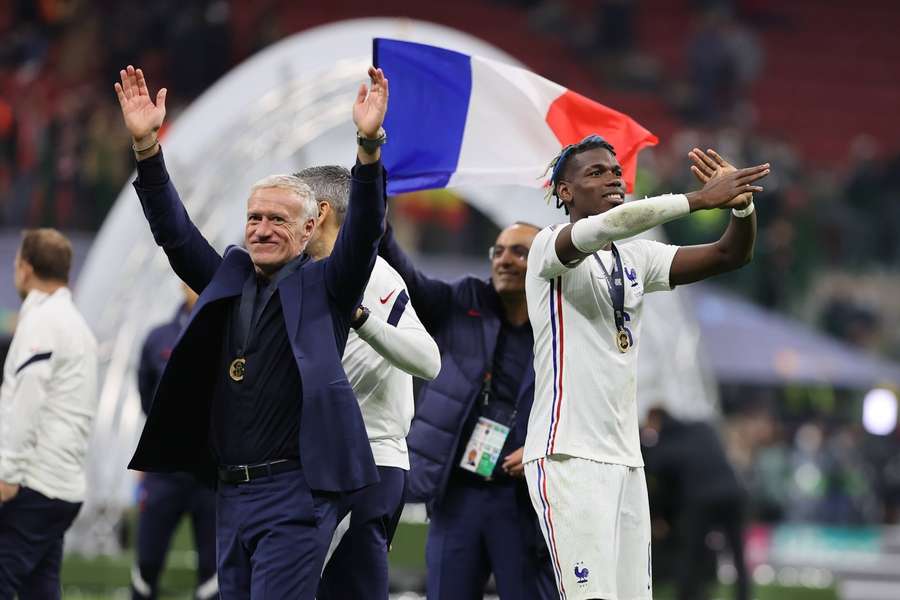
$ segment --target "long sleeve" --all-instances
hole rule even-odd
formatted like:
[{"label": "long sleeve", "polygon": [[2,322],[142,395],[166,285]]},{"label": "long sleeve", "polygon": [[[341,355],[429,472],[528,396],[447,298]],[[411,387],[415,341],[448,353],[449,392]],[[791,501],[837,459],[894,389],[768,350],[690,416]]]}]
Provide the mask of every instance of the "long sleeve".
[{"label": "long sleeve", "polygon": [[199,295],[212,278],[222,259],[198,230],[187,213],[165,167],[162,151],[137,163],[138,176],[133,185],[137,193],[155,241],[164,250],[175,273]]},{"label": "long sleeve", "polygon": [[352,171],[351,191],[347,214],[336,240],[332,253],[326,260],[325,275],[329,293],[342,312],[349,316],[357,306],[365,288],[376,258],[378,245],[382,233],[385,214],[385,173],[380,161],[367,165],[357,164]]},{"label": "long sleeve", "polygon": [[[30,457],[34,451],[37,441],[38,416],[48,397],[48,385],[52,373],[51,364],[54,348],[51,332],[42,323],[31,321],[22,324],[16,334],[15,346],[11,348],[8,360],[7,379],[0,394],[0,480],[10,483],[22,483]],[[9,380],[10,373],[15,380]]]},{"label": "long sleeve", "polygon": [[452,288],[448,283],[428,277],[416,268],[406,254],[399,246],[394,238],[391,227],[387,225],[379,250],[379,255],[400,274],[406,285],[412,302],[418,309],[422,322],[427,330],[433,333],[435,329],[449,314],[452,303]]},{"label": "long sleeve", "polygon": [[428,380],[434,379],[440,370],[441,364],[440,354],[437,345],[409,307],[403,314],[395,327],[374,314],[370,314],[363,325],[357,330],[357,334],[377,352],[396,367],[413,376]]},{"label": "long sleeve", "polygon": [[19,381],[13,396],[5,401],[0,416],[0,465],[0,480],[10,483],[22,483],[28,460],[36,445],[36,431],[38,423],[37,417],[47,398],[46,380],[49,375],[49,362],[41,365],[31,367],[29,371],[20,373]]}]

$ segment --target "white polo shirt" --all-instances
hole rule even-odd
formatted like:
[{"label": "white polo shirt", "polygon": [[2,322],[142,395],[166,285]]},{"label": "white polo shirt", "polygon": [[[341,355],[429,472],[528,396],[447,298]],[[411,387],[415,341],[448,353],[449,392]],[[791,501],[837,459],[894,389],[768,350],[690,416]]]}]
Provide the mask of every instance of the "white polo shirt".
[{"label": "white polo shirt", "polygon": [[402,277],[380,257],[377,258],[361,303],[370,310],[370,315],[357,332],[351,329],[342,361],[345,371],[359,402],[376,465],[410,469],[406,439],[414,412],[412,375],[432,380],[440,370],[440,356],[438,347],[419,320],[411,303]]},{"label": "white polo shirt", "polygon": [[30,292],[22,305],[16,330],[5,362],[3,383],[0,389],[0,480],[30,488],[48,497],[73,502],[83,501],[86,487],[85,469],[86,453],[98,402],[97,386],[98,368],[96,340],[73,303],[69,289],[64,287],[49,295],[36,290]]},{"label": "white polo shirt", "polygon": [[[669,271],[678,247],[641,239],[616,244],[623,267],[625,325],[634,343],[626,353],[620,352],[615,344],[616,328],[611,300],[603,270],[592,255],[569,269],[558,260],[554,240],[563,227],[558,225],[543,230],[536,236],[529,253],[526,277],[526,289],[529,317],[534,333],[535,395],[529,421],[524,456],[526,462],[557,454],[634,467],[643,467],[639,443],[636,392],[636,369],[641,340],[643,298],[646,293],[670,289]],[[600,250],[597,254],[608,274],[613,272],[614,260],[612,252]]]}]

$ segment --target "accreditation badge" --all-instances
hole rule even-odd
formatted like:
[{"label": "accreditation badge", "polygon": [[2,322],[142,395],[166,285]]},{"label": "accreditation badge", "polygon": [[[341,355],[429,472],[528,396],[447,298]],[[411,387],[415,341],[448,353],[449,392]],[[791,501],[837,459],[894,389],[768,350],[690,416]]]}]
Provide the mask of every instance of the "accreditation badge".
[{"label": "accreditation badge", "polygon": [[510,431],[510,427],[481,415],[466,446],[459,466],[464,469],[486,478],[490,478],[499,460],[501,452]]}]

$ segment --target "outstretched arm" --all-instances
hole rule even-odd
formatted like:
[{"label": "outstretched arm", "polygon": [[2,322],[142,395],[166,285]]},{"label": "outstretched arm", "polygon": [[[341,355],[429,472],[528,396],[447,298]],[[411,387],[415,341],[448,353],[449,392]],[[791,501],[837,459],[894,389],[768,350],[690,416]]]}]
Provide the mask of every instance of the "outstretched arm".
[{"label": "outstretched arm", "polygon": [[[360,144],[357,155],[357,163],[352,172],[351,189],[347,213],[343,224],[338,234],[332,254],[326,259],[325,270],[326,284],[331,297],[349,319],[358,305],[373,267],[380,237],[382,233],[385,213],[385,175],[380,160],[381,152],[379,146],[370,152]],[[388,81],[381,70],[370,67],[368,73],[372,87],[361,84],[353,109],[353,119],[361,136],[373,140],[378,138],[387,108],[389,90]]]},{"label": "outstretched arm", "polygon": [[[728,227],[720,239],[714,243],[682,247],[678,249],[672,263],[669,277],[671,286],[691,283],[741,267],[751,261],[756,235],[756,215],[752,208],[752,192],[747,192],[737,197],[735,209],[744,216],[732,213]],[[710,180],[723,174],[737,172],[736,168],[711,149],[705,153],[695,148],[689,153],[694,165],[690,168],[694,174],[702,183],[707,184]]]},{"label": "outstretched arm", "polygon": [[160,89],[153,103],[142,71],[130,65],[119,72],[121,81],[114,84],[125,124],[132,136],[133,149],[137,160],[137,178],[133,184],[141,202],[143,210],[157,244],[163,248],[175,273],[199,295],[212,278],[222,259],[202,235],[190,219],[170,179],[164,163],[157,135],[165,117],[166,88]]},{"label": "outstretched arm", "polygon": [[561,263],[574,266],[586,257],[614,241],[631,237],[659,225],[699,210],[733,207],[740,205],[739,197],[744,193],[762,191],[761,187],[752,184],[769,174],[769,164],[727,172],[718,172],[708,179],[701,190],[682,195],[667,195],[625,203],[601,214],[585,218],[564,227],[556,238],[555,249]]}]

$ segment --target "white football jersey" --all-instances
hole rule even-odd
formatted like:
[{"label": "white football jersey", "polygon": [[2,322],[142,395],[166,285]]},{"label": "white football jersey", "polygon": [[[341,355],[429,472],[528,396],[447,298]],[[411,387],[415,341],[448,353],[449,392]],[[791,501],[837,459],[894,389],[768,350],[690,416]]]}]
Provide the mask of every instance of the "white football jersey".
[{"label": "white football jersey", "polygon": [[[557,454],[632,467],[643,467],[639,441],[636,395],[636,369],[641,340],[641,321],[644,293],[670,289],[669,272],[677,247],[643,239],[617,243],[623,269],[625,326],[633,343],[626,353],[620,352],[615,342],[616,329],[611,298],[603,269],[592,255],[571,269],[563,265],[556,255],[555,240],[563,225],[544,228],[535,238],[528,256],[526,287],[529,316],[534,333],[535,390],[525,447],[524,461],[530,461]],[[611,250],[596,253],[609,274],[613,273],[615,261]]]},{"label": "white football jersey", "polygon": [[433,352],[438,362],[437,348],[421,323],[409,299],[403,279],[383,258],[377,257],[365,290],[362,304],[370,310],[370,316],[358,332],[350,329],[343,357],[342,363],[360,406],[376,465],[409,469],[409,463],[406,439],[414,412],[413,386],[412,377],[376,351],[368,340],[393,328],[419,334],[399,341],[406,346],[405,352],[422,355]]}]

